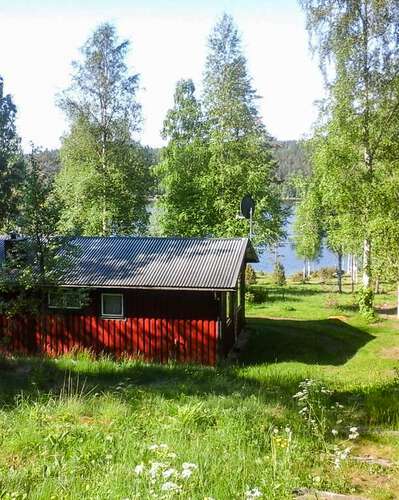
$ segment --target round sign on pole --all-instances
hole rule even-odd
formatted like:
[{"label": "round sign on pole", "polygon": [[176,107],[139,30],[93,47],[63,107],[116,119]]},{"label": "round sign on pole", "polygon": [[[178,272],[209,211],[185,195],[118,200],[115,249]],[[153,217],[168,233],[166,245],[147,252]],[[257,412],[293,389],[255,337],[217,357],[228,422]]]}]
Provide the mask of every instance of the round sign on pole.
[{"label": "round sign on pole", "polygon": [[249,219],[253,216],[255,209],[255,202],[252,197],[248,194],[243,197],[243,198],[241,202],[241,212],[244,217],[248,219]]}]

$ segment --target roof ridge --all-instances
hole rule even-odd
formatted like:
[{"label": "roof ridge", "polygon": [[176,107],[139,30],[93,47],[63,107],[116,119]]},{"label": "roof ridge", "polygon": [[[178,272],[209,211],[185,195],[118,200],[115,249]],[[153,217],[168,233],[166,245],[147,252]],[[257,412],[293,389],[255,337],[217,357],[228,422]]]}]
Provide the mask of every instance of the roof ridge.
[{"label": "roof ridge", "polygon": [[196,237],[174,236],[132,236],[125,235],[107,236],[95,236],[77,235],[75,236],[65,236],[71,239],[107,239],[111,240],[116,239],[140,239],[175,240],[198,240],[221,241],[239,241],[248,240],[247,237]]}]

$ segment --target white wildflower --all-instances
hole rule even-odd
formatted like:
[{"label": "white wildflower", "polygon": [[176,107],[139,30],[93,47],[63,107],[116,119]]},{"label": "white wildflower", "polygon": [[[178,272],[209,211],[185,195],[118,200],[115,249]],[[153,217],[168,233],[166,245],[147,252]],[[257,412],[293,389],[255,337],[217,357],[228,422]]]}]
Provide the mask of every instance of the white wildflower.
[{"label": "white wildflower", "polygon": [[255,488],[247,490],[245,493],[245,496],[246,500],[251,500],[257,498],[261,498],[263,495],[259,488],[255,487]]},{"label": "white wildflower", "polygon": [[167,449],[169,448],[167,444],[160,444],[159,447],[161,449]]},{"label": "white wildflower", "polygon": [[176,469],[172,468],[169,468],[164,471],[163,470],[162,476],[166,479],[170,478],[173,475],[177,472]]},{"label": "white wildflower", "polygon": [[173,452],[169,452],[167,456],[172,459],[173,459],[177,458],[177,454]]},{"label": "white wildflower", "polygon": [[182,464],[182,468],[185,469],[196,469],[199,467],[196,464],[187,462],[185,462]]},{"label": "white wildflower", "polygon": [[167,482],[163,484],[161,488],[162,491],[180,491],[181,489],[182,488],[175,483],[173,482]]},{"label": "white wildflower", "polygon": [[279,429],[278,428],[274,428],[273,431],[274,434],[278,434],[279,433]]},{"label": "white wildflower", "polygon": [[183,469],[182,474],[181,472],[181,477],[184,479],[188,479],[192,474],[192,469]]},{"label": "white wildflower", "polygon": [[338,431],[336,429],[332,429],[332,431],[331,431],[334,436],[338,435]]},{"label": "white wildflower", "polygon": [[142,463],[137,465],[136,466],[134,470],[135,474],[138,475],[142,474],[144,471],[144,466]]},{"label": "white wildflower", "polygon": [[152,444],[154,445],[151,445],[147,448],[151,451],[155,451],[154,450],[158,449],[158,445],[156,444]]},{"label": "white wildflower", "polygon": [[167,467],[166,464],[165,464],[161,462],[153,462],[152,461],[151,466],[149,473],[152,478],[154,478],[158,472],[158,470]]}]

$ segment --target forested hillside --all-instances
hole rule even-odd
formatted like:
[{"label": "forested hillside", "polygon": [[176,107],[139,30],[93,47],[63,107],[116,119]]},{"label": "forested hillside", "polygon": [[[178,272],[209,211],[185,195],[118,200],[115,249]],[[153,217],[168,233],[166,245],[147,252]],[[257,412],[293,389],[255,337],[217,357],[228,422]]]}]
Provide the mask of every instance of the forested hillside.
[{"label": "forested hillside", "polygon": [[[308,176],[310,173],[310,163],[307,158],[302,141],[293,140],[283,141],[275,140],[273,143],[274,156],[278,164],[277,173],[280,180],[284,181],[285,191],[294,189],[292,181],[292,176]],[[58,148],[50,150],[46,149],[38,153],[45,171],[52,178],[60,169],[61,165]],[[146,157],[149,165],[154,165],[158,163],[162,149],[149,146],[144,147]],[[158,191],[157,185],[154,191]]]}]

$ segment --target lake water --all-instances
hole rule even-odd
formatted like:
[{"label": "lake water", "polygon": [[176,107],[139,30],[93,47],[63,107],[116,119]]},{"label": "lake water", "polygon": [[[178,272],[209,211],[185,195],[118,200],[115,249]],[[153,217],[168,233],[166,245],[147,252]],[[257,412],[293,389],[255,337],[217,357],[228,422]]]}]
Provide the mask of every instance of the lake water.
[{"label": "lake water", "polygon": [[[288,276],[296,272],[302,271],[304,263],[303,259],[297,257],[293,244],[293,225],[295,218],[295,206],[294,206],[291,214],[287,221],[285,228],[287,235],[287,239],[281,243],[278,249],[278,257],[284,266],[286,275]],[[333,253],[323,246],[322,255],[317,261],[311,261],[311,271],[324,267],[337,267],[337,255]],[[272,272],[275,260],[275,251],[265,250],[267,251],[259,252],[259,263],[253,266],[256,271]]]}]

